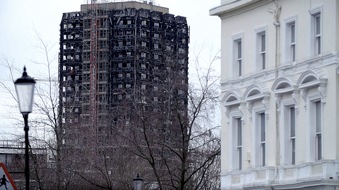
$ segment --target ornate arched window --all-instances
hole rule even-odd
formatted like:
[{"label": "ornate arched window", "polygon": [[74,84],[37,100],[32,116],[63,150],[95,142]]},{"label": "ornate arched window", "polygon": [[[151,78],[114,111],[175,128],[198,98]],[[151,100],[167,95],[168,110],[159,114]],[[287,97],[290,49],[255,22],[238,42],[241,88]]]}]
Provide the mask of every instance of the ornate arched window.
[{"label": "ornate arched window", "polygon": [[298,114],[299,96],[299,91],[293,83],[288,79],[283,77],[276,80],[272,86],[272,90],[275,94],[276,99],[276,103],[279,116],[279,128],[281,136],[280,135],[281,147],[282,163],[288,165],[294,165],[296,162],[296,142],[297,144],[296,135],[296,123],[297,125],[296,119]]},{"label": "ornate arched window", "polygon": [[230,140],[228,144],[229,148],[229,154],[233,156],[229,159],[229,166],[230,164],[232,170],[242,170],[244,161],[244,157],[243,140],[243,124],[244,126],[242,107],[241,108],[242,102],[240,98],[240,97],[236,91],[228,91],[230,92],[226,92],[222,100],[225,108],[226,117],[227,121],[227,126],[223,129],[227,131],[228,139]]},{"label": "ornate arched window", "polygon": [[252,158],[254,166],[260,166],[258,167],[266,166],[267,162],[267,146],[266,142],[267,136],[267,122],[269,110],[269,97],[270,97],[269,93],[264,93],[261,87],[257,85],[250,85],[246,90],[244,94],[244,99],[246,103],[246,106],[250,116],[252,127],[251,125],[252,135],[252,150],[255,150]]},{"label": "ornate arched window", "polygon": [[324,105],[326,102],[326,93],[327,79],[318,77],[316,73],[312,71],[305,71],[300,77],[298,81],[298,86],[301,91],[301,96],[305,103],[306,119],[305,123],[308,127],[304,129],[306,134],[308,134],[310,138],[307,138],[309,147],[308,154],[309,161],[314,161],[322,159],[323,140],[323,126],[324,118],[323,120]]}]

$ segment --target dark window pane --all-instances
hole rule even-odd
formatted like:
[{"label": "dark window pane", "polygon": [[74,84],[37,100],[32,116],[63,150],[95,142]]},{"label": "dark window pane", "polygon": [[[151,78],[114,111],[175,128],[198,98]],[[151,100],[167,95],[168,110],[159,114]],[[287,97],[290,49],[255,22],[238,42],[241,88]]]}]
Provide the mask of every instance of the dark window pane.
[{"label": "dark window pane", "polygon": [[290,135],[291,137],[295,137],[295,109],[296,108],[292,107],[290,109]]},{"label": "dark window pane", "polygon": [[262,52],[266,50],[265,44],[266,45],[265,43],[266,39],[266,35],[264,34],[262,34],[261,37],[261,50]]},{"label": "dark window pane", "polygon": [[317,150],[317,160],[321,160],[322,158],[322,145],[321,140],[322,142],[322,138],[321,134],[317,134],[317,148],[316,146]]},{"label": "dark window pane", "polygon": [[290,26],[291,31],[290,29],[291,35],[291,43],[295,43],[295,25],[293,22]]},{"label": "dark window pane", "polygon": [[237,51],[238,55],[238,58],[241,58],[242,56],[242,54],[241,49],[242,51],[241,47],[242,49],[241,44],[242,46],[240,39],[237,43],[238,49],[238,53]]},{"label": "dark window pane", "polygon": [[295,60],[295,45],[291,45],[291,61],[294,62]]},{"label": "dark window pane", "polygon": [[239,160],[238,158],[239,164],[238,162],[239,166],[239,170],[243,169],[242,168],[242,149],[240,146],[238,149],[238,154]]},{"label": "dark window pane", "polygon": [[321,103],[322,102],[318,101],[316,102],[315,103],[315,111],[316,127],[316,131],[317,133],[321,133]]},{"label": "dark window pane", "polygon": [[242,74],[242,61],[240,60],[238,60],[238,65],[239,69],[238,74],[240,77]]},{"label": "dark window pane", "polygon": [[242,144],[242,132],[241,119],[239,118],[237,119],[237,123],[238,137],[238,146],[241,146]]},{"label": "dark window pane", "polygon": [[266,152],[265,148],[265,144],[264,142],[261,146],[261,150],[262,154],[261,157],[262,155],[262,166],[265,166],[265,161],[266,163],[265,158],[265,152]]},{"label": "dark window pane", "polygon": [[265,141],[265,113],[261,113],[260,116],[260,128],[261,134],[260,132],[261,142],[263,142]]},{"label": "dark window pane", "polygon": [[262,56],[262,69],[265,69],[266,65],[265,53],[264,53],[260,56]]},{"label": "dark window pane", "polygon": [[291,149],[292,153],[292,158],[291,163],[294,164],[295,164],[295,139],[291,139],[291,147],[292,151]]},{"label": "dark window pane", "polygon": [[316,53],[319,54],[321,53],[321,39],[319,35],[317,38],[316,36]]},{"label": "dark window pane", "polygon": [[320,34],[320,14],[316,14],[318,15],[315,15],[315,34],[318,35]]}]

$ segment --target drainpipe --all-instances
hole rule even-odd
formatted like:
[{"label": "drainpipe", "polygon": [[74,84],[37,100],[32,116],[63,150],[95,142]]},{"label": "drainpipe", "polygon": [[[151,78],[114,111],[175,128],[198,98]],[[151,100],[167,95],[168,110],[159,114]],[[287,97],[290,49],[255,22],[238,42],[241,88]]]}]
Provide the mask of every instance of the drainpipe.
[{"label": "drainpipe", "polygon": [[[274,3],[276,7],[274,8],[276,9],[270,9],[269,12],[273,14],[273,18],[274,20],[273,24],[275,27],[275,80],[279,79],[278,78],[278,69],[280,65],[280,21],[281,5],[278,4],[278,0],[275,0]],[[278,175],[278,171],[277,169],[279,165],[280,167],[280,132],[279,121],[280,117],[279,116],[278,106],[276,103],[275,115],[276,113],[276,118],[275,122],[276,128],[276,157],[275,162],[276,160],[275,179],[273,180],[277,180]]]}]

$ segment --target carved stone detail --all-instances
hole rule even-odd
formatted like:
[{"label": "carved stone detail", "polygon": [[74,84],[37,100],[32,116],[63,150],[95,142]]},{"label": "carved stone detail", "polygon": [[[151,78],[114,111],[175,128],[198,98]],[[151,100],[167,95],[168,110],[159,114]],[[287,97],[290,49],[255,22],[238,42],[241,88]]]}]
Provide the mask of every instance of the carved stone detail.
[{"label": "carved stone detail", "polygon": [[322,103],[326,103],[326,94],[327,96],[326,91],[327,91],[326,87],[326,83],[321,82],[318,88],[318,90],[321,96],[321,101]]},{"label": "carved stone detail", "polygon": [[279,94],[274,95],[276,96],[275,103],[276,101],[277,111],[280,112],[281,100],[281,95]]},{"label": "carved stone detail", "polygon": [[225,113],[228,118],[230,113],[230,108],[227,106],[225,106]]},{"label": "carved stone detail", "polygon": [[299,106],[300,100],[299,102],[300,98],[300,90],[294,90],[293,94],[292,92],[292,97],[295,103],[295,110],[296,114],[299,114]]},{"label": "carved stone detail", "polygon": [[252,111],[253,103],[249,101],[250,102],[246,102],[246,107],[249,113],[249,119],[252,120]]}]

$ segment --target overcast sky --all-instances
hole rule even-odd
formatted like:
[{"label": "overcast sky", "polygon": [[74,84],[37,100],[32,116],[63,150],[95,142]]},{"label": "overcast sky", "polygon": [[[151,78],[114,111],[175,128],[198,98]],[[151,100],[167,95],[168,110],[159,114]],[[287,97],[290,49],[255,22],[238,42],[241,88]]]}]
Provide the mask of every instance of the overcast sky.
[{"label": "overcast sky", "polygon": [[[41,38],[50,47],[50,57],[55,58],[53,71],[57,77],[57,67],[58,63],[57,59],[59,44],[59,26],[61,19],[62,13],[67,12],[80,11],[80,5],[91,1],[89,0],[0,0],[0,63],[3,65],[5,58],[20,68],[26,65],[28,74],[37,79],[46,72],[46,68],[34,63],[34,61],[45,62],[44,55],[38,47],[42,47],[36,34],[37,33]],[[209,9],[210,9],[220,4],[220,0],[154,0],[155,4],[169,8],[170,13],[173,14],[187,17],[187,20],[190,27],[190,63],[194,61],[195,55],[202,51],[199,60],[201,62],[208,62],[220,48],[220,21],[218,17],[209,16]],[[21,116],[18,109],[7,107],[11,104],[16,106],[12,101],[13,98],[0,89],[0,141],[8,134],[17,131],[23,132],[23,129],[16,130],[17,127],[12,124],[16,121],[8,120],[9,116]],[[1,73],[0,78],[1,81],[11,85],[12,81],[6,68],[0,65],[0,69]],[[22,71],[15,73],[14,78],[20,77]]]}]

